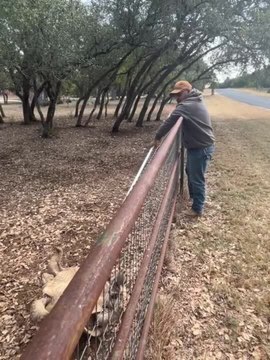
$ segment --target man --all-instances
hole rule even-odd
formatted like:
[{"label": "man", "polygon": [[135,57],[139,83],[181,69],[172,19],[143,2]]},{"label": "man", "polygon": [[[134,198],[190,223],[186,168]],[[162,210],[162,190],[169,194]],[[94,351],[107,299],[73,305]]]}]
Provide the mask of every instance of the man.
[{"label": "man", "polygon": [[177,104],[176,108],[158,130],[155,137],[155,147],[159,145],[161,138],[165,136],[181,116],[183,117],[183,137],[184,145],[187,150],[187,159],[186,170],[188,178],[188,185],[190,197],[193,203],[192,208],[188,215],[193,216],[201,216],[203,212],[205,200],[205,174],[209,160],[210,160],[214,151],[214,144],[215,140],[209,114],[203,100],[202,94],[197,90],[192,88],[192,85],[186,81],[180,81],[175,84],[173,91],[169,94],[176,98]]}]

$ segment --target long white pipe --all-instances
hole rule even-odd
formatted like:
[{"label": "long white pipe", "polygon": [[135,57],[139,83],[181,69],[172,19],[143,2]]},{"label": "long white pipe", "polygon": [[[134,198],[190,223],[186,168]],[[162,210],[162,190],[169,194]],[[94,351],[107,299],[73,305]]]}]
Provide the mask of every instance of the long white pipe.
[{"label": "long white pipe", "polygon": [[140,177],[150,157],[154,149],[154,147],[151,147],[142,164],[133,181],[126,195],[125,200],[130,193]]}]

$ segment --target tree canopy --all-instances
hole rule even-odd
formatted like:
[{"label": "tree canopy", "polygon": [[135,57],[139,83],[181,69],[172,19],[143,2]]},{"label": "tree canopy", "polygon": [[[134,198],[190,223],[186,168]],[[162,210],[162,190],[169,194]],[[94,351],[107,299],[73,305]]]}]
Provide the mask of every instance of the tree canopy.
[{"label": "tree canopy", "polygon": [[[268,1],[258,0],[169,0],[165,2],[160,0],[122,0],[102,1],[92,0],[87,2],[79,0],[1,0],[0,23],[0,65],[11,86],[22,101],[24,123],[29,123],[35,119],[35,112],[41,92],[45,91],[50,101],[46,117],[39,111],[44,130],[44,136],[47,136],[52,125],[57,99],[61,91],[71,92],[79,97],[76,108],[77,127],[84,124],[86,106],[91,95],[102,99],[109,94],[114,94],[120,99],[116,110],[113,131],[117,131],[124,119],[132,120],[139,100],[145,95],[140,113],[136,125],[141,127],[144,120],[149,118],[149,107],[152,115],[153,108],[150,104],[153,98],[161,99],[174,81],[179,77],[186,78],[202,87],[205,82],[213,80],[215,70],[221,69],[228,64],[236,64],[244,66],[252,64],[257,66],[269,60],[269,23],[270,5]],[[29,95],[34,92],[34,98]]]}]

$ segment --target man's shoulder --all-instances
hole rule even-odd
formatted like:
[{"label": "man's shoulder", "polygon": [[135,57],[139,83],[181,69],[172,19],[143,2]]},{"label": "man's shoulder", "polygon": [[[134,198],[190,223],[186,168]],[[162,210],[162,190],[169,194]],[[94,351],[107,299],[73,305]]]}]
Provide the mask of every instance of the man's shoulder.
[{"label": "man's shoulder", "polygon": [[188,111],[192,109],[194,110],[200,108],[207,109],[205,102],[202,100],[200,101],[184,101],[184,102],[180,104],[179,111]]},{"label": "man's shoulder", "polygon": [[185,106],[185,104],[183,103],[178,103],[176,107],[174,111],[173,111],[171,115],[173,115],[184,116],[188,111],[189,107]]},{"label": "man's shoulder", "polygon": [[180,112],[184,109],[184,108],[183,104],[184,105],[183,103],[178,103],[180,104],[177,104],[174,111],[173,112],[173,113],[177,112],[175,113]]}]

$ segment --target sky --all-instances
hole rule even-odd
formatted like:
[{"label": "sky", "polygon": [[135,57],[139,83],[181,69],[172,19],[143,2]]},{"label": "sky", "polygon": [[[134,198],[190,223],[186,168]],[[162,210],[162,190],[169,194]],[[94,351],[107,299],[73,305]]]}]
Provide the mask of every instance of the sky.
[{"label": "sky", "polygon": [[241,69],[238,67],[234,66],[230,66],[230,67],[225,69],[222,71],[215,72],[217,76],[218,82],[223,82],[225,81],[227,77],[231,78],[231,79],[241,75]]}]

